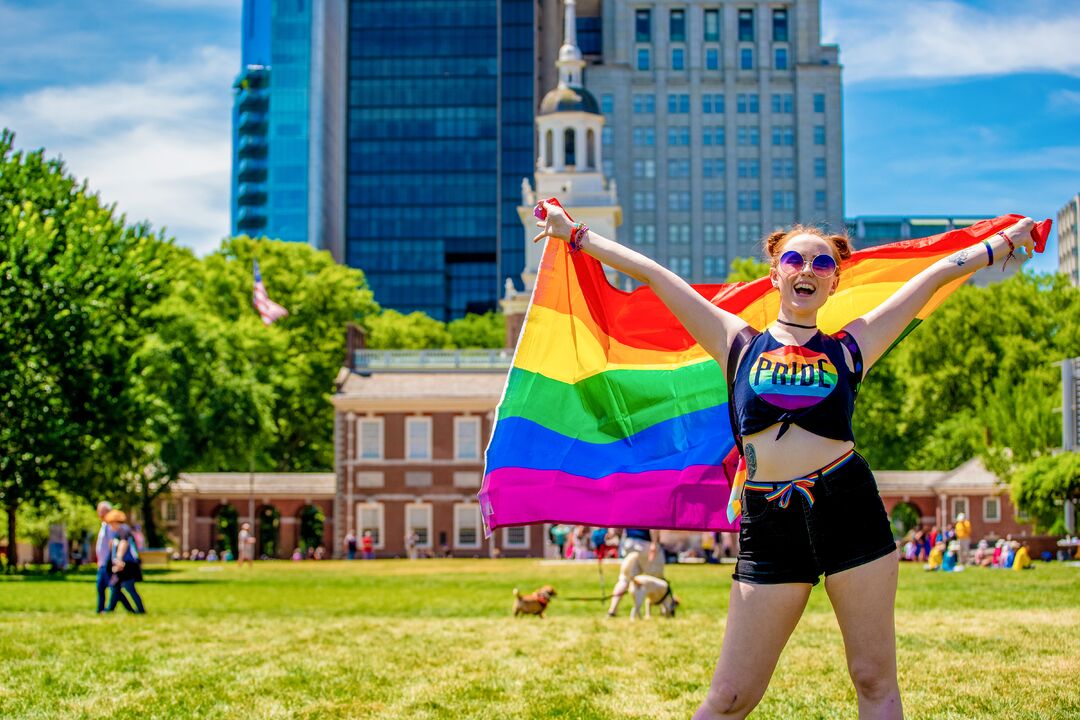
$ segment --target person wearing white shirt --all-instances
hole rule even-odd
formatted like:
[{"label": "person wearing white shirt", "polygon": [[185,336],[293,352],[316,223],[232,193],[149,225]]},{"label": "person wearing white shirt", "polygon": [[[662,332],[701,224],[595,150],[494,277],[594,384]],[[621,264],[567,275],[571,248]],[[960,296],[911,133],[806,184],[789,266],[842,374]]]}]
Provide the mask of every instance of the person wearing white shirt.
[{"label": "person wearing white shirt", "polygon": [[97,614],[105,613],[105,602],[106,590],[109,586],[111,571],[109,564],[112,540],[114,536],[110,527],[104,520],[105,516],[113,509],[110,503],[103,501],[97,505],[97,514],[102,521],[95,545],[95,554],[98,568],[96,584],[97,592]]}]

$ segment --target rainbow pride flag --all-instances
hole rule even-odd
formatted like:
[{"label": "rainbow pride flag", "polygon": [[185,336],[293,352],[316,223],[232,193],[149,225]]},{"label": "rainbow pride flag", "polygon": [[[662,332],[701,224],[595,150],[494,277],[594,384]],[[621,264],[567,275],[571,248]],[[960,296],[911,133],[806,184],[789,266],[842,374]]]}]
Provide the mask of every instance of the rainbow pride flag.
[{"label": "rainbow pride flag", "polygon": [[[729,422],[727,385],[720,364],[707,354],[648,287],[624,292],[610,285],[599,261],[582,252],[571,255],[565,242],[549,239],[543,254],[538,276],[487,450],[484,482],[478,495],[486,533],[500,527],[549,522],[615,527],[692,530],[733,530],[726,511],[738,458]],[[821,329],[830,334],[884,301],[912,277],[936,261],[1014,224],[1021,216],[1008,215],[940,235],[855,252],[843,268],[839,287],[818,315]],[[777,318],[780,298],[767,277],[748,283],[693,286],[700,294],[761,330]],[[965,280],[961,278],[940,289],[900,337],[907,334]],[[1050,223],[1040,223],[1040,252]]]}]

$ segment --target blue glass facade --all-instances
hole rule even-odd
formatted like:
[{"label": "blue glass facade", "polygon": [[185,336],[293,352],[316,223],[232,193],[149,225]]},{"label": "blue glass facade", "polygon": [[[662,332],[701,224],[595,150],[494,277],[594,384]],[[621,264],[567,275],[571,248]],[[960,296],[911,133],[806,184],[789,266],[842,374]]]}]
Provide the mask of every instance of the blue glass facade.
[{"label": "blue glass facade", "polygon": [[244,66],[235,84],[232,232],[303,242],[309,241],[308,217],[311,205],[309,194],[309,127],[311,80],[312,0],[244,0],[242,58]]},{"label": "blue glass facade", "polygon": [[270,138],[267,236],[285,240],[306,242],[308,238],[308,187],[311,38],[312,0],[272,0],[272,24],[269,133]]},{"label": "blue glass facade", "polygon": [[534,160],[534,1],[528,0],[351,0],[349,12],[346,167],[346,263],[364,270],[380,304],[406,312],[419,310],[443,320],[495,308],[506,277],[518,278],[524,264],[524,232],[516,210],[521,201],[521,180],[532,175]]}]

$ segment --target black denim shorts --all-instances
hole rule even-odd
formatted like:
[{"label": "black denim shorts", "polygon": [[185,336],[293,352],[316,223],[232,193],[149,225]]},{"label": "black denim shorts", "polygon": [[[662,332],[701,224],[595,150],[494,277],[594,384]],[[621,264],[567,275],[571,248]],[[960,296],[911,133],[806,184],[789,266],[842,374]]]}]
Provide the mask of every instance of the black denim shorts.
[{"label": "black denim shorts", "polygon": [[743,496],[740,535],[740,550],[733,579],[756,584],[803,583],[816,585],[822,575],[828,576],[878,559],[897,551],[889,520],[870,468],[862,456],[855,452],[846,463],[827,476],[818,478],[810,490],[815,500],[812,504],[800,493],[794,491],[786,508],[779,501],[766,499],[767,492],[746,489]]}]

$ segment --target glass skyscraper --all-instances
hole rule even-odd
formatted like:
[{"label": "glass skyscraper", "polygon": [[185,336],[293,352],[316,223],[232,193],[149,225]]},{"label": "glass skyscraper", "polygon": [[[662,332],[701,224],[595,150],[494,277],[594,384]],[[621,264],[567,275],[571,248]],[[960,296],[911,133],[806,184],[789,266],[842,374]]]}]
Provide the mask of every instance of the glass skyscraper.
[{"label": "glass skyscraper", "polygon": [[517,281],[524,264],[524,235],[516,209],[521,200],[522,178],[531,178],[534,162],[534,0],[352,0],[349,7],[346,190],[346,263],[364,270],[380,304],[405,312],[420,310],[442,321],[495,308],[507,276]]},{"label": "glass skyscraper", "polygon": [[342,260],[342,205],[344,85],[343,73],[345,9],[344,0],[245,0],[243,9],[242,68],[235,85],[232,232],[308,243],[331,251]]}]

